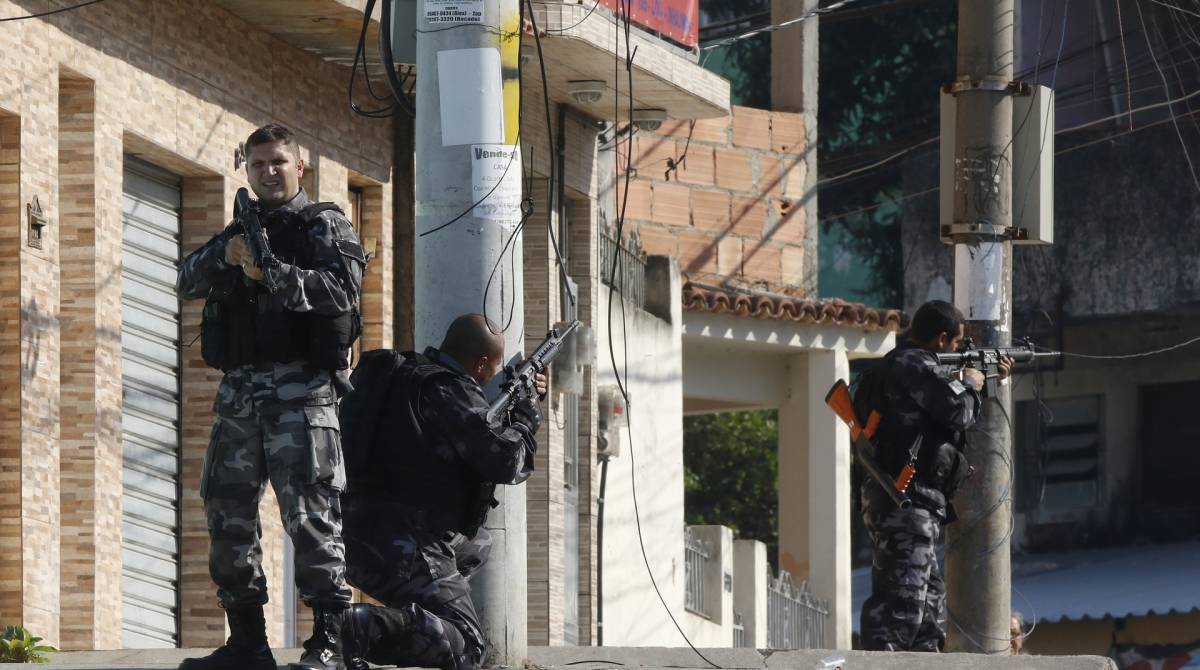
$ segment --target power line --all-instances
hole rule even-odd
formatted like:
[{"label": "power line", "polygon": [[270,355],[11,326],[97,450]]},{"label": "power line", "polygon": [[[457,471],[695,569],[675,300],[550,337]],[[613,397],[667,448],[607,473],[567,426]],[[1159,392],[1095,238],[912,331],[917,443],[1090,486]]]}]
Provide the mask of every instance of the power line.
[{"label": "power line", "polygon": [[1193,12],[1160,0],[1150,0],[1154,3],[1185,14],[1200,18],[1200,13]]},{"label": "power line", "polygon": [[90,0],[75,5],[47,11],[25,15],[0,19],[0,22],[6,22],[24,20],[43,17],[79,9],[105,1],[106,0]]},{"label": "power line", "polygon": [[1124,360],[1145,358],[1170,352],[1190,346],[1200,341],[1200,335],[1184,342],[1154,350],[1130,354],[1114,355],[1094,355],[1060,351],[1056,351],[1049,349],[1035,346],[1034,348],[1045,352],[1054,353],[1067,357],[1092,360]]},{"label": "power line", "polygon": [[889,199],[885,202],[878,203],[873,205],[832,215],[818,220],[818,224],[822,224],[831,222],[835,220],[858,214],[867,212],[915,198],[937,192],[941,189],[938,187],[934,187],[925,190]]},{"label": "power line", "polygon": [[[627,387],[628,373],[628,333],[626,325],[625,296],[621,297],[621,309],[624,380],[617,364],[612,323],[616,280],[622,259],[620,249],[629,196],[633,153],[633,143],[631,134],[626,149],[627,157],[624,178],[625,186],[618,214],[615,239],[617,248],[613,255],[609,285],[607,320],[607,335],[610,360],[618,389],[624,400],[627,408],[632,408]],[[631,411],[626,411],[626,419],[630,436],[629,446],[631,497],[639,548],[652,586],[668,617],[693,652],[710,666],[717,669],[721,667],[706,656],[694,645],[672,612],[657,582],[646,549],[637,494],[637,471],[635,459]],[[635,102],[633,89],[634,85],[633,64],[637,54],[636,48],[630,51],[631,35],[629,4],[632,0],[621,0],[624,17],[623,25],[625,34],[625,65],[628,81],[629,117],[632,121]],[[614,119],[620,116],[619,72],[620,62],[620,29],[615,31],[614,60]],[[613,180],[619,180],[621,176],[616,174]]]},{"label": "power line", "polygon": [[[597,0],[592,7],[580,20],[568,27],[555,29],[546,29],[546,33],[565,33],[583,24],[597,9],[601,5],[601,0]],[[531,11],[531,19],[532,17],[532,9]]]},{"label": "power line", "polygon": [[[1184,138],[1181,131],[1172,105],[1167,106],[1176,134],[1178,138],[1195,187],[1200,192],[1200,181],[1198,177]],[[1147,47],[1162,80],[1165,97],[1170,95],[1170,89],[1168,81],[1154,53],[1153,46],[1150,41],[1150,35],[1145,23],[1144,16],[1139,2],[1135,0],[1134,4],[1137,9],[1142,26],[1142,31],[1146,41]]]},{"label": "power line", "polygon": [[[1017,78],[1033,75],[1036,82],[1040,68],[1053,66],[1057,67],[1071,63],[1089,55],[1093,47],[1118,43],[1119,37],[1113,37],[1093,44],[1088,47],[1066,52],[1052,62],[1048,59],[1044,61],[1039,60],[1033,67],[1020,73]],[[1060,110],[1094,102],[1098,98],[1089,98],[1071,105],[1063,105],[1064,102],[1093,93],[1094,87],[1093,82],[1085,82],[1061,90],[1054,85],[1056,109]],[[1140,79],[1154,75],[1153,65],[1148,54],[1129,60],[1133,79]],[[823,157],[822,165],[828,168],[833,163],[849,161],[887,145],[875,144],[870,149]],[[919,127],[924,129],[930,125],[924,122],[939,113],[935,110],[929,114],[909,119],[920,122]],[[1186,37],[1170,48],[1167,53],[1173,54],[1188,47]],[[1102,74],[1112,75],[1120,71],[1116,68],[1105,68]],[[1149,90],[1153,87],[1139,87],[1132,90],[1133,94]],[[1120,115],[1136,113],[1149,108],[1137,108]],[[1096,121],[1098,123],[1119,118],[1110,116]],[[907,123],[897,127],[906,128],[917,124]],[[1046,39],[1052,34],[1047,32]],[[1126,93],[1123,89],[1118,93]]]},{"label": "power line", "polygon": [[818,180],[815,186],[818,188],[827,184],[837,181],[868,171],[886,164],[911,152],[919,148],[937,141],[941,138],[939,134],[905,148],[873,163],[857,168],[848,171],[838,175]]},{"label": "power line", "polygon": [[731,45],[741,40],[747,39],[765,33],[771,33],[819,16],[832,13],[859,0],[842,0],[826,7],[814,9],[803,15],[783,22],[754,29],[700,48],[703,53]]}]

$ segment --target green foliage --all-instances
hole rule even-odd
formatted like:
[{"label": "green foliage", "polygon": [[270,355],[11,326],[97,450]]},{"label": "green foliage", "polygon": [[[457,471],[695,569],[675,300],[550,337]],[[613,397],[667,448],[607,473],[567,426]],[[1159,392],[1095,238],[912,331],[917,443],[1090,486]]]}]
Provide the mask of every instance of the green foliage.
[{"label": "green foliage", "polygon": [[[732,103],[761,109],[770,108],[770,58],[771,34],[764,33],[706,53],[701,57],[704,67],[730,80]],[[770,0],[700,0],[702,19],[710,25],[739,19],[770,11]],[[744,28],[749,28],[751,24],[747,23]]]},{"label": "green foliage", "polygon": [[[890,0],[860,0],[851,13],[866,11],[850,18],[837,18],[837,11],[820,22],[818,141],[821,177],[828,177],[861,167],[938,133],[938,87],[954,78],[957,8],[953,2],[897,3]],[[820,190],[820,295],[901,307],[904,268],[899,223],[903,210],[896,201],[903,189],[902,172],[907,157]],[[730,79],[732,97],[740,104],[765,108],[770,106],[771,36],[764,34],[716,51],[705,65]],[[771,8],[765,0],[701,0],[701,11],[710,25],[756,15]],[[882,204],[868,211],[838,216]]]},{"label": "green foliage", "polygon": [[52,646],[38,644],[44,639],[32,635],[27,629],[17,626],[7,626],[0,636],[0,663],[46,663],[50,660],[44,654],[59,651]]},{"label": "green foliage", "polygon": [[748,411],[687,417],[684,421],[685,507],[686,522],[691,525],[717,524],[731,527],[738,538],[760,540],[767,544],[770,561],[775,564],[778,551],[777,458],[778,421],[776,411]]},{"label": "green foliage", "polygon": [[[938,133],[938,86],[954,78],[957,19],[955,2],[908,5],[851,20],[822,22],[820,40],[820,95],[818,121],[821,178],[828,178],[879,160]],[[883,306],[902,307],[904,265],[899,225],[904,209],[896,199],[903,195],[902,175],[908,155],[887,165],[829,185],[821,193],[820,295],[860,300]]]}]

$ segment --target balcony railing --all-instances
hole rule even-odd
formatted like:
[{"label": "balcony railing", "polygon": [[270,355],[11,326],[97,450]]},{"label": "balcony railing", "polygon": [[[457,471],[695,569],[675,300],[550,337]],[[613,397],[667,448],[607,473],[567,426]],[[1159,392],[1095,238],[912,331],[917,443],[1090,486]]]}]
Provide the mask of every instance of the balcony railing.
[{"label": "balcony railing", "polygon": [[[645,280],[646,268],[645,255],[638,246],[636,238],[630,238],[625,244],[617,244],[616,240],[605,233],[601,233],[599,242],[601,279],[603,283],[614,288],[628,304],[641,309],[645,306]],[[615,283],[613,273],[614,256],[619,254],[619,261],[616,268]]]},{"label": "balcony railing", "polygon": [[825,627],[829,612],[828,603],[813,596],[805,583],[795,587],[788,572],[781,572],[778,577],[768,581],[768,621],[768,643],[770,649],[809,649],[824,647]]}]

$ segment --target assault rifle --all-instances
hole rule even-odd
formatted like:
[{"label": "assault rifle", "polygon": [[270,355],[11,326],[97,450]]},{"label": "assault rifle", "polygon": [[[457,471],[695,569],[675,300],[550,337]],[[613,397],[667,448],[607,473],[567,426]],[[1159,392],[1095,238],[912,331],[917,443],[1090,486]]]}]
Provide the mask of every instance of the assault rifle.
[{"label": "assault rifle", "polygon": [[965,368],[975,369],[984,374],[985,380],[984,396],[995,397],[997,393],[999,380],[998,369],[1000,358],[1009,357],[1016,363],[1025,363],[1042,359],[1060,356],[1061,352],[1038,352],[1030,339],[1026,339],[1014,347],[977,349],[970,337],[965,337],[957,353],[936,354],[939,364],[957,372]]},{"label": "assault rifle", "polygon": [[504,381],[500,384],[501,394],[491,402],[486,417],[490,425],[506,414],[520,401],[536,396],[535,375],[544,372],[562,350],[567,338],[579,327],[580,322],[576,319],[563,327],[550,330],[546,338],[532,354],[516,367],[509,365],[504,369]]},{"label": "assault rifle", "polygon": [[906,492],[916,473],[915,465],[916,456],[919,452],[922,438],[919,436],[910,449],[910,461],[902,470],[899,476],[894,479],[888,476],[878,462],[876,445],[873,439],[883,416],[877,411],[872,411],[865,424],[860,421],[855,411],[852,397],[848,386],[844,380],[839,379],[830,390],[825,399],[826,404],[850,427],[854,455],[867,474],[873,478],[899,508],[904,509],[910,506],[911,502]]},{"label": "assault rifle", "polygon": [[247,188],[239,188],[235,197],[234,218],[242,229],[242,234],[253,257],[255,265],[261,270],[264,276],[262,282],[269,292],[275,294],[279,287],[279,275],[281,262],[271,251],[267,235],[263,227],[256,208],[252,206]]}]

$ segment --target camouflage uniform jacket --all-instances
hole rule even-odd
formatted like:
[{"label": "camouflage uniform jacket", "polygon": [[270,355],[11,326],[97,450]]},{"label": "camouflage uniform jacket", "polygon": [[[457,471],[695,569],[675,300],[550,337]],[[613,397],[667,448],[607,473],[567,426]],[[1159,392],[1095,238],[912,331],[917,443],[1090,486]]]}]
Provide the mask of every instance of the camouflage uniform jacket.
[{"label": "camouflage uniform jacket", "polygon": [[[307,235],[312,248],[310,268],[283,262],[279,274],[281,286],[276,294],[261,293],[258,300],[269,300],[271,310],[336,316],[350,313],[359,302],[365,266],[361,245],[347,218],[337,211],[324,211],[308,226]],[[227,243],[234,233],[231,225],[185,259],[180,268],[177,291],[182,300],[206,298],[217,280],[224,273],[241,273],[241,268],[225,263]],[[263,222],[269,233],[294,224],[289,217],[312,203],[302,188],[291,201],[262,215]]]},{"label": "camouflage uniform jacket", "polygon": [[[919,435],[923,438],[917,464],[917,477],[909,491],[914,503],[943,519],[947,517],[947,506],[944,464],[939,464],[938,453],[944,449],[962,449],[963,435],[978,417],[981,404],[981,394],[967,382],[948,379],[938,365],[935,354],[904,341],[888,357],[885,390],[885,407],[877,438],[884,466],[897,474],[909,457],[909,449]],[[864,490],[875,488],[873,480],[864,482]]]},{"label": "camouflage uniform jacket", "polygon": [[537,427],[516,419],[505,425],[489,424],[486,419],[488,404],[478,383],[452,358],[431,347],[422,355],[413,355],[403,364],[411,373],[396,383],[396,406],[382,417],[376,433],[387,438],[379,442],[369,458],[368,471],[354,484],[353,491],[378,502],[398,503],[403,513],[395,521],[404,530],[423,529],[437,535],[446,530],[471,533],[484,520],[497,484],[517,485],[531,477],[537,447],[535,437]]},{"label": "camouflage uniform jacket", "polygon": [[431,347],[424,352],[426,357],[454,373],[440,377],[420,390],[419,411],[425,429],[431,438],[430,444],[439,457],[448,461],[462,459],[484,482],[513,485],[523,483],[532,475],[537,447],[534,434],[537,429],[516,421],[507,426],[488,425],[486,416],[489,405],[479,384],[451,357]]}]

